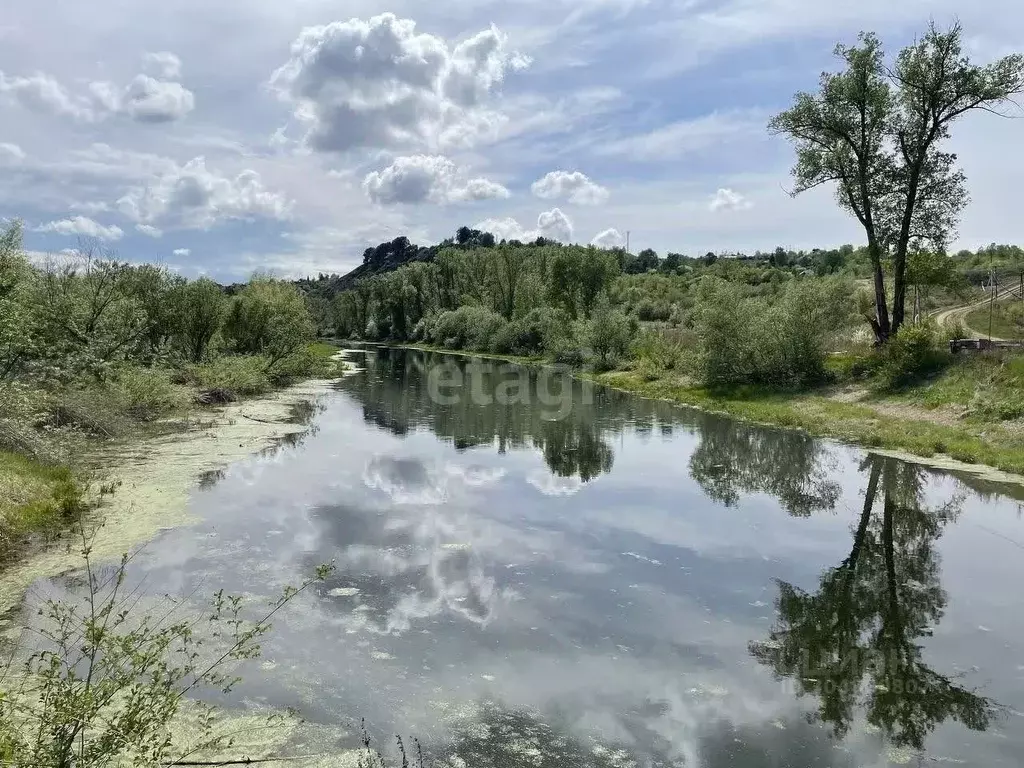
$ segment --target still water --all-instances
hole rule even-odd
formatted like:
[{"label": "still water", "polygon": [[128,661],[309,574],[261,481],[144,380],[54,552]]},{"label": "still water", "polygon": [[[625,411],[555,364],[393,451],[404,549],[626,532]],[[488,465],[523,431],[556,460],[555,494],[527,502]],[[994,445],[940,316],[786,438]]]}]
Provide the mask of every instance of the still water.
[{"label": "still water", "polygon": [[418,735],[431,755],[460,757],[471,768],[534,766],[727,766],[858,767],[897,764],[1024,765],[1024,531],[1018,486],[999,486],[783,431],[753,426],[572,381],[563,375],[477,362],[463,385],[439,397],[429,373],[444,364],[466,373],[465,361],[417,352],[380,349],[349,353],[358,368],[320,402],[302,439],[205,479],[192,502],[203,523],[164,535],[145,549],[134,566],[163,591],[187,594],[204,587],[267,596],[307,575],[318,562],[334,561],[338,571],[280,620],[230,705],[293,707],[312,722],[350,726],[364,717],[372,733]]}]

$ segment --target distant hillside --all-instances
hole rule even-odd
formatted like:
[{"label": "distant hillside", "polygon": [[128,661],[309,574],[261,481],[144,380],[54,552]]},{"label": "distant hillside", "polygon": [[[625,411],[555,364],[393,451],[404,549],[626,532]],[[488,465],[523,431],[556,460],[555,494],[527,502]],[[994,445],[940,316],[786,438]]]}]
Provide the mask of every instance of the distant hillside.
[{"label": "distant hillside", "polygon": [[306,294],[330,299],[339,292],[351,288],[362,279],[393,271],[406,264],[417,261],[432,261],[442,248],[488,248],[497,245],[493,234],[461,226],[454,237],[432,246],[416,246],[403,236],[368,248],[364,251],[362,264],[345,275],[327,275],[322,273],[316,278],[306,278],[295,282]]}]

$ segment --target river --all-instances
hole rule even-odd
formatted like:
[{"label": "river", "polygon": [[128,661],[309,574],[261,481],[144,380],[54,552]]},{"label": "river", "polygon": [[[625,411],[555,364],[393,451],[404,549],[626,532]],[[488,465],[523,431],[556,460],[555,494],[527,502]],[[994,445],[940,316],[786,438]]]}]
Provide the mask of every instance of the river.
[{"label": "river", "polygon": [[754,426],[581,383],[561,373],[389,348],[348,353],[357,367],[311,410],[309,429],[301,438],[203,479],[191,502],[200,524],[163,533],[135,559],[132,573],[174,595],[218,588],[258,596],[302,580],[320,562],[334,561],[337,571],[286,611],[226,705],[292,707],[313,723],[342,724],[353,736],[361,717],[378,740],[394,732],[419,737],[428,753],[471,768],[659,766],[838,768],[907,764],[1024,765],[1024,522],[1021,517],[1022,488],[953,474],[780,430]]}]

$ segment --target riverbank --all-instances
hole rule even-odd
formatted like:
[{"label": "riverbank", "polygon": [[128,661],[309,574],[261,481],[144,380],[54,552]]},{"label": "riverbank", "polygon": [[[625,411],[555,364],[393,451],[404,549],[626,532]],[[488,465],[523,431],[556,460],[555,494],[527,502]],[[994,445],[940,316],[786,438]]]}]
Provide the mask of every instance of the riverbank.
[{"label": "riverbank", "polygon": [[[775,393],[751,391],[722,393],[691,384],[684,376],[666,374],[653,380],[633,370],[616,370],[599,373],[575,370],[574,376],[642,397],[665,400],[750,422],[800,430],[809,434],[873,449],[881,449],[914,457],[926,463],[1006,481],[1024,483],[1024,423],[1021,419],[1001,420],[975,415],[966,418],[949,397],[936,403],[935,391],[943,392],[947,381],[932,382],[902,391],[897,395],[881,396],[861,387],[825,387],[805,393]],[[546,359],[448,350],[428,345],[400,345],[388,346],[510,362],[528,366],[552,365]],[[947,377],[955,382],[957,371]]]},{"label": "riverbank", "polygon": [[[202,423],[184,431],[120,443],[96,451],[89,459],[102,474],[102,485],[115,490],[102,495],[85,518],[98,524],[92,542],[93,556],[100,561],[118,559],[121,554],[155,537],[160,531],[192,522],[187,508],[188,496],[197,483],[233,463],[273,447],[307,429],[311,403],[329,391],[333,380],[310,380],[258,398],[209,408]],[[66,547],[47,546],[9,564],[0,575],[0,616],[19,603],[26,589],[38,579],[63,573],[71,563],[78,564],[77,553],[69,557]]]}]

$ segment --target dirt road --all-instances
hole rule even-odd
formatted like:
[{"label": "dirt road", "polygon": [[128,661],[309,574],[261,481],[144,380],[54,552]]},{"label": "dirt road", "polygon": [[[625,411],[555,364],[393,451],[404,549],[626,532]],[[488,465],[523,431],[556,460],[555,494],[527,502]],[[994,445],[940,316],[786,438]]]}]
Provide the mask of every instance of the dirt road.
[{"label": "dirt road", "polygon": [[[938,325],[960,321],[966,326],[966,317],[974,310],[987,306],[991,300],[989,296],[984,299],[961,306],[937,311],[930,313]],[[1004,298],[1012,294],[1016,295],[1014,286],[1004,287],[997,292],[996,299]],[[988,338],[988,333],[982,333],[979,329],[967,328],[980,338]],[[1002,341],[1003,339],[993,336],[993,341]]]}]

